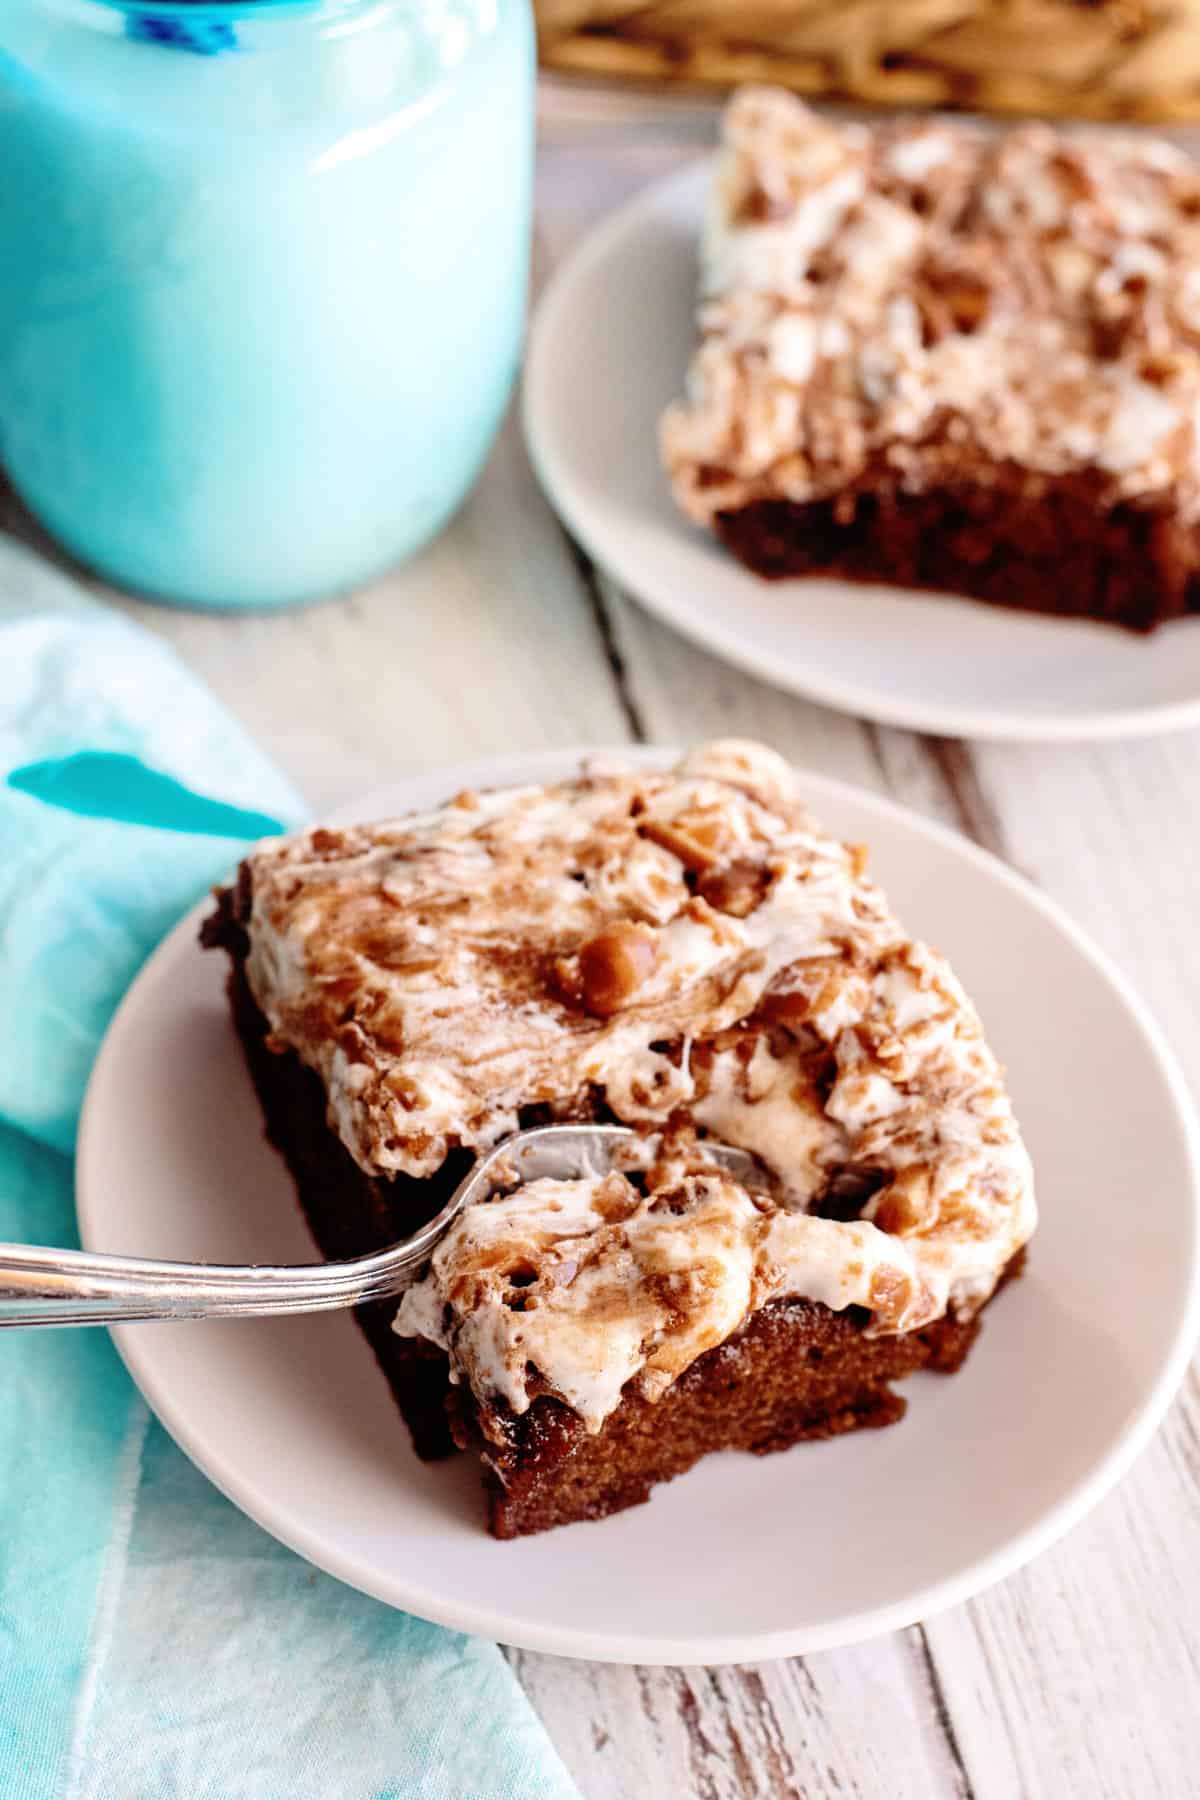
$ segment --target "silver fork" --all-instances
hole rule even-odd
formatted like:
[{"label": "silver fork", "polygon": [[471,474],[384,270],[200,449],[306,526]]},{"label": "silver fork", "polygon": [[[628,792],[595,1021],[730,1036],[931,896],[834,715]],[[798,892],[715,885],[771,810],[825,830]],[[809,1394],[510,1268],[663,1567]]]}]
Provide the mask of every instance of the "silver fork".
[{"label": "silver fork", "polygon": [[[412,1283],[433,1250],[466,1205],[505,1189],[543,1177],[565,1179],[647,1167],[658,1141],[625,1127],[602,1125],[556,1125],[518,1132],[479,1160],[440,1212],[408,1239],[384,1251],[347,1261],[289,1266],[197,1264],[0,1243],[0,1327],[91,1325],[131,1321],[156,1322],[286,1314],[343,1308],[396,1296]],[[713,1143],[705,1148],[728,1174],[745,1181],[761,1173],[755,1159],[744,1151]]]}]

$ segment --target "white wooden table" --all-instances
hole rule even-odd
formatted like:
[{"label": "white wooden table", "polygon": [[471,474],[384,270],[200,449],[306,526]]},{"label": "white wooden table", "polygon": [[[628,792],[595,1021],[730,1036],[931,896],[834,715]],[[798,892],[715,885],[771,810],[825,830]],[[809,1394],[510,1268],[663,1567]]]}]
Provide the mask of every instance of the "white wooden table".
[{"label": "white wooden table", "polygon": [[[1043,885],[1119,961],[1154,1008],[1196,1085],[1200,1061],[1200,732],[1108,748],[989,747],[906,735],[833,714],[745,678],[657,626],[587,564],[541,500],[511,420],[474,495],[443,538],[406,568],[341,602],[283,616],[230,618],[117,602],[173,642],[319,809],[399,772],[525,747],[742,734],[763,737],[798,763],[876,788],[960,829]],[[615,1668],[511,1651],[512,1663],[588,1800],[804,1796],[804,1800],[1041,1800],[1185,1800],[1200,1793],[1200,1381],[1194,1368],[1159,1437],[1121,1487],[1066,1542],[984,1597],[912,1629],[857,1648],[757,1667],[661,1670]],[[544,94],[535,270],[538,281],[595,217],[705,144],[713,128],[708,109],[581,101]],[[5,524],[46,546],[11,501]]]}]

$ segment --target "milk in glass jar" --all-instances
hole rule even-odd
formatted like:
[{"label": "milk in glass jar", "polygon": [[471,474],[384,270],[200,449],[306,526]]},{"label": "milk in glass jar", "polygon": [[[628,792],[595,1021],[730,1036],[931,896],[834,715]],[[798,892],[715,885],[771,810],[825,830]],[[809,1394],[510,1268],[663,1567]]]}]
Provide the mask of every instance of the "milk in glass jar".
[{"label": "milk in glass jar", "polygon": [[413,551],[445,521],[469,488],[501,419],[518,359],[526,290],[533,118],[533,35],[528,0],[176,0],[2,0],[0,21],[0,459],[26,504],[70,551],[115,581],[169,599],[224,607],[275,606],[317,597],[367,578]]}]

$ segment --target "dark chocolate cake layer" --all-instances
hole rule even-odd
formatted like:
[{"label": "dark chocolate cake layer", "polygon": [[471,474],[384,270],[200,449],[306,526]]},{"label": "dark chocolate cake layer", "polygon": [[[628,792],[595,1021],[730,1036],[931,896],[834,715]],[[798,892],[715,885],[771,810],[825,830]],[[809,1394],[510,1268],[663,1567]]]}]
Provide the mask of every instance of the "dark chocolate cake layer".
[{"label": "dark chocolate cake layer", "polygon": [[714,526],[723,543],[748,567],[768,579],[820,575],[963,595],[1008,608],[1111,623],[1145,634],[1166,621],[1200,611],[1200,531],[1182,526],[1169,511],[1132,505],[1098,508],[1074,482],[1049,483],[1036,499],[995,485],[912,495],[886,488],[857,490],[852,496],[807,504],[765,500],[718,516]]},{"label": "dark chocolate cake layer", "polygon": [[544,1395],[511,1426],[507,1442],[499,1446],[485,1437],[470,1391],[450,1389],[450,1408],[456,1442],[483,1455],[491,1531],[499,1538],[513,1538],[579,1520],[597,1519],[648,1500],[653,1486],[683,1473],[710,1453],[730,1448],[765,1455],[806,1441],[899,1422],[907,1403],[890,1385],[921,1368],[950,1374],[962,1367],[982,1323],[942,1319],[922,1331],[883,1338],[864,1335],[870,1317],[859,1308],[836,1314],[820,1303],[791,1298],[764,1306],[734,1336],[702,1355],[657,1401],[629,1393],[595,1436],[587,1434],[575,1412]]}]

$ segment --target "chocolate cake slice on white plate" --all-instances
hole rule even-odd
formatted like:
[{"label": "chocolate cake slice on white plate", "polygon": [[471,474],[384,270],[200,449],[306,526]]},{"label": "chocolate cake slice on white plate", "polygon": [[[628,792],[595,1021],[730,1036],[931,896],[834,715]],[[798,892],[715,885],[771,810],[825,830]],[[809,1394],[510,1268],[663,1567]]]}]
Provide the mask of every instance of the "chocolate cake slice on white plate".
[{"label": "chocolate cake slice on white plate", "polygon": [[[910,939],[867,874],[865,851],[830,839],[809,817],[787,765],[759,745],[717,742],[663,771],[595,764],[565,783],[457,796],[432,813],[269,842],[249,856],[204,933],[231,954],[234,1011],[273,1139],[291,1166],[304,1212],[326,1255],[355,1255],[399,1240],[441,1205],[473,1157],[524,1125],[555,1119],[615,1119],[644,1130],[650,1146],[640,1168],[567,1182],[537,1181],[467,1209],[402,1302],[365,1307],[359,1315],[423,1456],[470,1448],[483,1458],[493,1531],[504,1538],[618,1510],[714,1449],[773,1450],[902,1416],[892,1382],[918,1368],[957,1370],[976,1336],[981,1309],[1018,1265],[1036,1219],[1030,1164],[977,1016],[942,957]],[[712,1164],[706,1137],[753,1151],[763,1180],[741,1185]]]},{"label": "chocolate cake slice on white plate", "polygon": [[1143,631],[1200,606],[1200,167],[1183,152],[1153,137],[1061,132],[1039,123],[993,133],[941,118],[834,124],[778,89],[745,88],[730,101],[702,255],[698,337],[684,397],[664,414],[661,447],[679,506],[764,577],[823,574],[949,591],[1011,607],[1105,620]]}]

